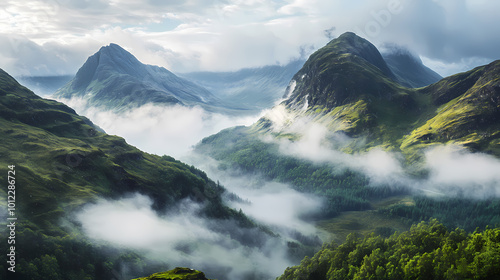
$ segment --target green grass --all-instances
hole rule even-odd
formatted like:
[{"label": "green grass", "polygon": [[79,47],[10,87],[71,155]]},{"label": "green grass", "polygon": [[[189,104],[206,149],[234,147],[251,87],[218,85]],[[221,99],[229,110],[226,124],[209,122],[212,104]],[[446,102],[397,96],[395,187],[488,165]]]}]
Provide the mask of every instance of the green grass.
[{"label": "green grass", "polygon": [[149,276],[135,279],[133,280],[208,280],[202,272],[195,270],[187,268],[178,267],[174,269],[166,272],[164,272],[156,273]]}]

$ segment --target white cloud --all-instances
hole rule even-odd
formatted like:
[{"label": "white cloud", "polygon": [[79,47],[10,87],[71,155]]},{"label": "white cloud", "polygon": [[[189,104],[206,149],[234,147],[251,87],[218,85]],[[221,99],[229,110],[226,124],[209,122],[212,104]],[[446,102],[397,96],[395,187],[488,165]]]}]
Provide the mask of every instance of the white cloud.
[{"label": "white cloud", "polygon": [[[317,49],[327,42],[324,30],[334,27],[333,35],[337,36],[346,31],[356,31],[380,47],[385,41],[407,46],[434,64],[443,64],[438,72],[445,75],[499,58],[500,40],[489,32],[492,26],[498,26],[500,20],[495,14],[498,4],[493,1],[435,1],[389,0],[348,2],[336,0],[294,1],[242,1],[238,0],[188,1],[117,1],[32,0],[29,4],[16,1],[8,1],[0,3],[0,33],[11,36],[20,35],[42,47],[45,57],[55,57],[60,53],[73,53],[76,58],[70,61],[57,60],[47,64],[47,69],[42,70],[29,67],[24,71],[49,74],[59,73],[55,69],[77,69],[88,55],[98,50],[100,46],[115,42],[130,50],[142,61],[163,66],[176,72],[199,70],[228,70],[286,62],[299,55],[300,48],[305,46]],[[30,65],[30,59],[23,58],[28,50],[22,50],[16,60],[19,64]],[[58,44],[62,49],[44,48],[46,43]],[[15,65],[4,68],[16,75],[18,70]],[[0,61],[3,65],[11,60],[4,57]],[[9,52],[8,44],[1,52]],[[88,48],[77,48],[83,44]],[[464,65],[457,69],[456,64]]]},{"label": "white cloud", "polygon": [[425,155],[426,165],[430,172],[427,183],[430,183],[437,190],[447,194],[460,195],[473,198],[484,199],[494,197],[500,197],[500,160],[490,155],[479,153],[471,153],[462,147],[458,146],[438,146],[426,151]]},{"label": "white cloud", "polygon": [[160,155],[169,155],[177,158],[186,154],[191,148],[205,137],[216,133],[225,128],[240,125],[250,125],[258,119],[260,115],[250,116],[241,116],[237,117],[208,112],[200,107],[168,106],[149,104],[119,113],[96,107],[89,108],[84,100],[75,98],[70,100],[60,100],[74,109],[80,114],[87,117],[109,134],[121,136],[125,138],[129,144],[133,145],[144,151]]},{"label": "white cloud", "polygon": [[230,192],[237,195],[241,200],[229,200],[225,202],[234,209],[241,209],[248,216],[254,219],[260,223],[268,226],[285,238],[295,238],[290,233],[299,233],[305,236],[312,237],[316,236],[319,232],[311,222],[304,219],[304,216],[318,213],[322,208],[324,202],[322,198],[311,194],[303,193],[296,191],[290,186],[286,184],[269,181],[265,179],[258,174],[251,174],[243,173],[236,169],[231,168],[222,170],[219,168],[220,162],[215,160],[211,157],[194,152],[185,156],[182,161],[192,164],[205,171],[209,177],[219,182]]}]

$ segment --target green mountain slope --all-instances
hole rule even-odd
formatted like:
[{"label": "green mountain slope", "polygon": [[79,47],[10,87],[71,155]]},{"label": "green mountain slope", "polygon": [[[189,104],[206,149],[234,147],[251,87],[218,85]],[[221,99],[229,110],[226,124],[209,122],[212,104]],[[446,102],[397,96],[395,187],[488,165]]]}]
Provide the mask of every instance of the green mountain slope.
[{"label": "green mountain slope", "polygon": [[[242,227],[254,227],[253,223],[242,214],[225,206],[220,196],[225,190],[207,177],[205,173],[167,156],[162,157],[145,153],[128,144],[121,138],[103,133],[87,119],[76,114],[72,109],[61,103],[41,98],[19,84],[5,72],[0,69],[0,134],[2,138],[0,145],[0,180],[7,183],[8,166],[14,166],[16,190],[17,239],[19,243],[16,250],[19,257],[17,261],[18,279],[41,279],[36,275],[54,279],[111,279],[114,268],[119,268],[124,260],[140,263],[139,268],[144,268],[144,263],[138,255],[131,253],[126,257],[118,250],[108,248],[102,251],[90,244],[76,231],[63,225],[63,219],[87,203],[94,201],[99,197],[120,198],[127,194],[139,193],[152,197],[154,209],[160,211],[175,208],[180,199],[189,198],[201,205],[200,216],[220,220],[233,220]],[[2,208],[6,207],[7,188],[1,188]],[[7,242],[2,242],[1,249],[6,252]],[[106,251],[115,253],[107,255]],[[145,272],[140,270],[138,276]]]},{"label": "green mountain slope", "polygon": [[474,151],[483,151],[500,157],[500,61],[496,61],[485,66],[479,67],[471,71],[446,78],[437,83],[422,89],[418,91],[431,99],[432,104],[428,106],[435,109],[431,115],[422,116],[409,135],[403,142],[401,146],[402,151],[412,148],[419,148],[428,144],[443,143],[457,143],[468,147]]}]

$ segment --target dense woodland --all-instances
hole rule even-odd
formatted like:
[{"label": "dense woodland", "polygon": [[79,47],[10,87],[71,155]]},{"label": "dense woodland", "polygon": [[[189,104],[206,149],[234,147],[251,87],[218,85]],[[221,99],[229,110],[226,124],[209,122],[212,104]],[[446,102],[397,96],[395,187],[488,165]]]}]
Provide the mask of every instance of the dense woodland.
[{"label": "dense woodland", "polygon": [[468,234],[464,230],[458,229],[450,231],[436,220],[432,220],[428,222],[422,222],[414,226],[408,231],[385,238],[375,235],[371,235],[361,239],[352,234],[348,236],[347,240],[339,246],[335,244],[325,244],[321,250],[311,258],[306,257],[299,266],[288,268],[279,280],[290,279],[312,280],[331,279],[457,279],[498,279],[500,271],[500,229],[488,229]]},{"label": "dense woodland", "polygon": [[400,217],[406,222],[411,224],[432,218],[437,219],[450,229],[460,228],[468,232],[472,232],[478,228],[484,230],[487,226],[500,228],[500,199],[478,200],[474,200],[463,198],[454,198],[438,199],[421,196],[414,197],[415,205],[410,206],[404,205],[396,205],[386,209],[378,210],[390,216]]}]

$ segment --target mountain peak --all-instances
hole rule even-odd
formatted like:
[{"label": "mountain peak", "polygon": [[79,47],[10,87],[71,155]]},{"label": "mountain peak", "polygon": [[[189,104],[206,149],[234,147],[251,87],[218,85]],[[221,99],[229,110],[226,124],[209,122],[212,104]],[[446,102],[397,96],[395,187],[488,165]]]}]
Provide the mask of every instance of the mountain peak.
[{"label": "mountain peak", "polygon": [[364,59],[365,60],[376,67],[385,74],[388,78],[395,78],[394,74],[391,71],[378,50],[374,45],[367,40],[363,38],[358,36],[352,32],[346,32],[339,36],[338,38],[334,39],[327,44],[326,47],[330,47],[330,51],[338,55],[345,54],[352,54]]},{"label": "mountain peak", "polygon": [[325,46],[311,55],[302,68],[294,77],[291,84],[296,86],[289,88],[285,104],[294,108],[309,108],[319,106],[331,109],[358,99],[361,95],[380,96],[390,96],[398,87],[396,78],[375,46],[368,41],[351,32],[348,32],[331,41]]}]

